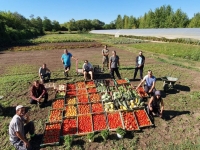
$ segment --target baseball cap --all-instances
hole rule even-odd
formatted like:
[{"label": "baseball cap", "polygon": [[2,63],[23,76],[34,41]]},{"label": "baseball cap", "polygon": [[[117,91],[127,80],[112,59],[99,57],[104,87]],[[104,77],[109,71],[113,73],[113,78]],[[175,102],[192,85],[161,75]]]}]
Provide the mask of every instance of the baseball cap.
[{"label": "baseball cap", "polygon": [[155,91],[155,95],[157,96],[158,94],[160,97],[161,93],[160,91]]},{"label": "baseball cap", "polygon": [[19,105],[16,107],[16,111],[19,109],[25,107],[23,105]]}]

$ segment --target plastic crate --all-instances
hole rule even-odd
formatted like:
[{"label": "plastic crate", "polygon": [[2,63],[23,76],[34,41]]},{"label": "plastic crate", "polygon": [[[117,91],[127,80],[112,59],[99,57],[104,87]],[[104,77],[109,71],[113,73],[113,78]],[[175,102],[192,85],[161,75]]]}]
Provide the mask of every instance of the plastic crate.
[{"label": "plastic crate", "polygon": [[[89,133],[92,133],[93,131],[93,130],[92,115],[90,114],[87,114],[83,115],[78,115],[77,120],[78,135],[85,135]],[[85,130],[86,129],[85,131],[83,131],[83,127],[80,126],[83,125],[85,128],[86,126]],[[81,122],[82,124],[80,124]],[[88,128],[87,130],[86,127],[87,128]],[[86,118],[83,118],[84,117]]]},{"label": "plastic crate", "polygon": [[[134,110],[134,114],[137,120],[139,127],[141,128],[153,126],[153,124],[148,115],[145,109],[143,108],[144,109],[140,109]],[[140,120],[143,119],[143,121],[145,116],[147,122],[149,123],[145,125],[140,124]],[[141,115],[142,114],[142,116],[140,115],[137,115],[137,111],[142,111]],[[143,118],[138,118],[141,117]]]},{"label": "plastic crate", "polygon": [[[48,146],[52,146],[59,145],[60,141],[61,130],[62,122],[55,122],[51,123],[47,122],[49,123],[45,123],[44,134],[43,134],[44,136],[43,137],[42,144],[40,144],[40,147]],[[55,127],[55,129],[50,128],[50,126],[53,127]],[[57,139],[56,140],[56,141],[53,140]]]}]

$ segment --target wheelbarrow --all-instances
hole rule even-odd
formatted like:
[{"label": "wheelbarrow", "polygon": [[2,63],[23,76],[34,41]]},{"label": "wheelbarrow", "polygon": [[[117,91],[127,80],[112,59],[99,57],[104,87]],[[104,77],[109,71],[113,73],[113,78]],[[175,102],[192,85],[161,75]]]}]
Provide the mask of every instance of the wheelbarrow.
[{"label": "wheelbarrow", "polygon": [[165,77],[163,77],[161,78],[163,82],[163,90],[166,92],[171,89],[174,89],[174,85],[178,79],[178,78],[167,76]]}]

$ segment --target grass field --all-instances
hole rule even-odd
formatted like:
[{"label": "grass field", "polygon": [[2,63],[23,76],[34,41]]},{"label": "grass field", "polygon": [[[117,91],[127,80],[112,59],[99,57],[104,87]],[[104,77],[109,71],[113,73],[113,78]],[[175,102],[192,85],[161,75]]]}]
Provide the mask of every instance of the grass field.
[{"label": "grass field", "polygon": [[[200,60],[188,55],[191,53],[199,59],[199,51],[200,47],[198,46],[170,43],[139,43],[115,42],[120,40],[108,35],[76,34],[51,34],[35,39],[35,43],[44,43],[48,48],[43,49],[44,44],[40,44],[26,47],[22,52],[20,46],[10,48],[10,51],[2,51],[0,54],[0,95],[5,96],[0,102],[4,109],[4,113],[0,115],[0,135],[2,140],[0,145],[0,149],[5,150],[10,150],[14,148],[9,144],[8,127],[10,121],[15,112],[15,106],[19,104],[24,105],[30,109],[31,117],[36,126],[36,133],[42,134],[44,126],[50,107],[40,108],[34,105],[29,105],[29,93],[30,83],[38,78],[38,67],[45,61],[52,72],[52,79],[58,79],[53,82],[59,84],[84,80],[82,76],[76,76],[75,65],[72,59],[72,68],[70,74],[70,78],[67,80],[63,78],[63,70],[60,58],[63,52],[63,48],[69,48],[69,51],[80,60],[79,67],[81,66],[81,61],[87,59],[93,64],[101,64],[101,54],[102,44],[108,44],[109,50],[116,50],[121,62],[120,72],[123,78],[133,79],[133,69],[135,62],[135,58],[140,50],[143,50],[146,58],[144,73],[151,69],[157,78],[156,88],[161,91],[163,82],[159,79],[167,74],[179,78],[175,85],[176,90],[172,90],[167,93],[162,92],[165,106],[164,119],[155,118],[155,128],[146,128],[139,132],[129,133],[123,139],[118,140],[115,133],[111,133],[108,140],[104,142],[98,133],[95,135],[95,139],[93,143],[89,143],[85,136],[77,137],[73,141],[71,149],[75,150],[84,149],[101,149],[118,150],[147,149],[151,150],[162,149],[166,150],[187,149],[196,150],[200,149],[200,101],[200,89],[199,85],[200,77],[200,62],[192,60]],[[61,140],[61,146],[49,146],[41,149],[66,149],[65,141]],[[53,99],[56,92],[49,88],[49,102]],[[58,44],[58,40],[62,41],[66,38],[70,41]],[[35,149],[40,149],[37,143],[31,143],[35,145]],[[139,81],[132,81],[132,85],[137,85]],[[121,38],[120,41],[127,40],[127,38]],[[79,39],[86,39],[86,42],[79,40]],[[48,39],[57,39],[53,42]],[[78,38],[77,43],[73,40]],[[89,43],[94,46],[88,47]],[[44,42],[37,42],[39,41],[46,41]],[[73,42],[70,42],[71,38]]]}]

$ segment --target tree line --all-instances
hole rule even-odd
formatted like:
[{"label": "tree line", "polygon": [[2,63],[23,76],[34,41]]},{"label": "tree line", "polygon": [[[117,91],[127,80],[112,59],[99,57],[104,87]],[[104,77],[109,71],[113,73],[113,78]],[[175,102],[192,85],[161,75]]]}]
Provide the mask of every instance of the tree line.
[{"label": "tree line", "polygon": [[137,18],[132,15],[131,16],[123,15],[125,16],[118,15],[116,19],[108,24],[105,24],[104,22],[97,19],[91,20],[86,19],[80,20],[76,20],[72,19],[62,24],[55,20],[51,20],[46,17],[43,18],[39,17],[34,17],[34,15],[31,15],[30,18],[26,18],[22,15],[16,12],[13,13],[9,11],[7,12],[0,11],[0,45],[6,45],[19,40],[24,39],[33,38],[45,34],[45,31],[69,31],[69,32],[73,31],[84,32],[92,30],[107,29],[131,29],[154,28],[187,28],[185,27],[194,28],[200,28],[200,13],[196,13],[191,19],[180,9],[173,11],[172,7],[169,5],[166,6],[164,5],[154,10],[155,11],[150,10],[142,16]]}]

